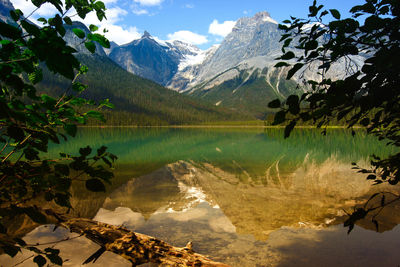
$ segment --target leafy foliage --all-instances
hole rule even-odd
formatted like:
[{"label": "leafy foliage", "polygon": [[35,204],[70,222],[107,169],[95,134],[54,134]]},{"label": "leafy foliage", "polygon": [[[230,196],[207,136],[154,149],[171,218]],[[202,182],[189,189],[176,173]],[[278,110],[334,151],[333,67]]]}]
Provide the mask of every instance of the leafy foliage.
[{"label": "leafy foliage", "polygon": [[[32,200],[41,199],[42,203],[49,202],[62,207],[71,208],[69,190],[74,180],[85,180],[87,189],[93,191],[101,191],[105,189],[104,182],[109,183],[113,175],[109,169],[117,157],[107,152],[104,146],[93,153],[91,147],[81,148],[78,155],[60,154],[60,158],[47,159],[45,156],[50,142],[58,144],[76,135],[77,125],[86,123],[90,117],[104,121],[103,115],[96,110],[82,112],[78,111],[87,105],[97,109],[103,106],[113,107],[107,100],[96,106],[96,102],[80,97],[87,87],[76,79],[87,72],[87,67],[81,65],[74,55],[75,49],[67,45],[63,38],[66,32],[64,23],[72,25],[71,19],[65,14],[73,7],[81,19],[91,12],[95,12],[99,20],[105,19],[105,5],[99,1],[83,1],[69,0],[65,2],[57,1],[31,1],[38,8],[46,2],[52,5],[60,12],[50,19],[40,18],[43,26],[39,27],[28,20],[19,9],[10,12],[13,23],[0,22],[0,137],[1,148],[0,153],[0,227],[2,234],[0,240],[0,248],[10,256],[14,256],[23,248],[30,250],[37,254],[32,260],[39,266],[44,266],[48,261],[59,266],[63,263],[58,250],[50,248],[42,250],[34,246],[29,246],[22,240],[8,235],[7,226],[4,222],[5,218],[11,219],[20,215],[26,215],[33,221],[41,224],[46,223],[46,216],[40,207],[32,204]],[[70,80],[70,84],[59,97],[37,92],[36,85],[44,78],[40,64],[44,64],[47,69]],[[85,42],[94,45],[93,41],[109,48],[109,42],[101,35],[97,33],[86,34],[77,29],[73,32]],[[95,53],[92,45],[87,45],[90,52]],[[98,30],[95,26],[91,30]]]},{"label": "leafy foliage", "polygon": [[[289,71],[288,78],[313,63],[317,64],[321,79],[304,81],[308,89],[299,99],[292,95],[280,106],[280,110],[275,116],[275,124],[280,124],[286,122],[285,115],[289,113],[293,115],[285,129],[285,136],[288,136],[296,123],[311,121],[320,128],[326,126],[332,120],[341,121],[345,120],[347,127],[351,128],[356,124],[365,128],[369,134],[373,134],[381,140],[386,140],[388,145],[400,146],[400,66],[398,62],[400,55],[400,2],[396,0],[365,0],[365,4],[355,6],[349,11],[353,14],[351,18],[342,18],[340,13],[334,9],[326,10],[314,0],[313,4],[309,8],[308,19],[291,18],[279,26],[284,32],[281,39],[284,43],[282,47],[283,54],[279,59],[287,61],[277,64],[277,67],[288,66],[287,60],[292,59],[297,60]],[[387,183],[394,185],[400,181],[400,154],[396,154],[384,159],[375,156],[371,162],[373,170],[358,169],[361,173],[370,173],[367,178],[376,184]],[[325,75],[332,65],[340,60],[346,63],[347,77],[335,81],[327,79]],[[345,225],[350,227],[350,231],[358,219],[364,218],[367,213],[375,209],[363,209],[355,210]],[[353,58],[357,55],[362,55],[366,58],[361,67],[354,63]],[[334,18],[328,23],[324,23],[324,19],[330,15]],[[279,103],[273,100],[269,105],[276,108]],[[364,23],[359,23],[364,19]]]}]

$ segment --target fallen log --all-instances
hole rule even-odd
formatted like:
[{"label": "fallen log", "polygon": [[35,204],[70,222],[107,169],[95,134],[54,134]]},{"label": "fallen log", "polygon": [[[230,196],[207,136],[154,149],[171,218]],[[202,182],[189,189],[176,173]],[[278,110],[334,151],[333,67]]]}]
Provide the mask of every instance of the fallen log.
[{"label": "fallen log", "polygon": [[131,231],[121,226],[115,226],[108,224],[95,221],[90,219],[80,218],[69,218],[64,215],[57,214],[50,210],[46,210],[47,215],[56,219],[56,224],[66,228],[73,232],[84,236],[102,247],[88,258],[84,263],[95,262],[101,256],[104,251],[109,251],[119,255],[131,262],[133,266],[151,262],[164,266],[198,266],[221,267],[229,267],[229,265],[213,261],[203,255],[193,252],[190,241],[186,247],[176,247],[156,238]]}]

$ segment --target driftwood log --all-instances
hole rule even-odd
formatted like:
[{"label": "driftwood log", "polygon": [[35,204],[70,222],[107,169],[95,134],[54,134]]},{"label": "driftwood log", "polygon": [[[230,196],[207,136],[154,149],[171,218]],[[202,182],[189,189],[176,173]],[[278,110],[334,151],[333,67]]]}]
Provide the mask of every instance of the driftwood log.
[{"label": "driftwood log", "polygon": [[186,247],[175,247],[163,241],[150,236],[134,232],[120,226],[115,226],[108,224],[95,221],[90,219],[80,218],[69,218],[64,215],[57,214],[50,210],[45,211],[51,221],[74,232],[84,236],[90,240],[101,246],[101,248],[87,259],[84,263],[94,262],[99,258],[104,251],[109,251],[119,255],[131,262],[133,266],[150,262],[158,264],[162,266],[202,266],[229,267],[228,265],[213,261],[202,255],[194,252],[191,247],[190,241]]}]

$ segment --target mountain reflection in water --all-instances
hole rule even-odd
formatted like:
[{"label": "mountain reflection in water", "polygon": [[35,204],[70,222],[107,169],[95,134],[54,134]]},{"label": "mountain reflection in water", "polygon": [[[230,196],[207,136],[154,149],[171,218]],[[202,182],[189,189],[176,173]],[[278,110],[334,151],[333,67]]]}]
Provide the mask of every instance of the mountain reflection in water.
[{"label": "mountain reflection in water", "polygon": [[[127,146],[132,141],[125,135],[119,135],[130,156],[122,154],[122,164],[116,172],[116,184],[108,194],[96,195],[87,195],[78,190],[73,192],[74,213],[115,225],[123,225],[130,229],[157,237],[178,246],[183,246],[190,240],[196,252],[208,255],[215,260],[238,266],[396,266],[400,261],[396,248],[400,245],[399,206],[387,207],[380,215],[380,234],[372,231],[375,227],[368,218],[360,223],[349,236],[342,225],[346,215],[344,210],[350,210],[356,203],[361,203],[375,191],[396,189],[392,187],[372,187],[365,179],[365,175],[355,173],[351,168],[349,157],[366,166],[368,151],[353,140],[345,139],[340,133],[331,139],[320,139],[320,135],[298,133],[297,140],[288,143],[280,139],[279,134],[229,132],[207,133],[205,137],[189,131],[191,139],[185,137],[185,132],[179,131],[172,134],[168,132],[154,133],[148,138],[141,136],[140,146]],[[83,237],[56,245],[69,260],[65,266],[79,266],[97,247]],[[52,228],[41,226],[28,234],[24,240],[53,240],[69,234],[62,230],[51,233]],[[128,262],[108,252],[98,260],[97,266],[129,266]],[[138,160],[146,168],[139,171],[135,168]],[[5,257],[0,255],[0,263],[8,266]],[[378,146],[366,140],[371,150]],[[347,152],[331,151],[337,146]],[[119,138],[103,138],[117,143]],[[155,142],[155,136],[162,137],[160,142]],[[351,152],[359,147],[363,151]]]}]

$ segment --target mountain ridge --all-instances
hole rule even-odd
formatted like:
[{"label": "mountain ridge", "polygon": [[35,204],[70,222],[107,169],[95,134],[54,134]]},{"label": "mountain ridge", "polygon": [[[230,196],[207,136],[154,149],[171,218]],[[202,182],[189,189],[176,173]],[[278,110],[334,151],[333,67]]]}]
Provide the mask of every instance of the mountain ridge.
[{"label": "mountain ridge", "polygon": [[[113,112],[110,114],[114,124],[135,125],[195,124],[210,121],[215,121],[247,119],[243,116],[238,115],[227,109],[222,108],[218,108],[203,101],[196,100],[195,98],[183,95],[168,89],[152,81],[130,73],[122,68],[108,57],[101,46],[97,45],[95,54],[88,52],[81,39],[76,36],[71,29],[78,28],[86,33],[90,33],[85,25],[79,22],[73,22],[73,25],[64,25],[66,29],[65,40],[69,45],[77,50],[75,55],[82,64],[88,66],[89,70],[87,74],[80,76],[79,80],[89,86],[89,89],[83,92],[81,96],[98,101],[108,98],[116,106],[116,110],[123,113]],[[48,70],[45,65],[41,63],[44,78],[37,86],[39,92],[46,93],[55,96],[63,93],[71,85],[71,81],[59,75],[56,75]],[[0,11],[4,11],[7,7],[12,6],[9,0],[0,0]],[[11,21],[10,14],[5,19]],[[3,5],[3,1],[5,4],[9,3],[10,5]]]}]

